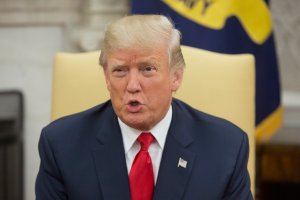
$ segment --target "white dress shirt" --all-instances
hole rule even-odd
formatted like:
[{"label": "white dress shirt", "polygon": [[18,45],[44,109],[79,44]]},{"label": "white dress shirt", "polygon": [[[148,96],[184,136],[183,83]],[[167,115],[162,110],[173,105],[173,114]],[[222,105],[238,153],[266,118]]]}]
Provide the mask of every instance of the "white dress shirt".
[{"label": "white dress shirt", "polygon": [[131,166],[136,155],[139,152],[140,148],[140,144],[137,140],[138,136],[143,132],[151,132],[155,139],[155,141],[150,145],[149,149],[149,153],[152,161],[153,167],[154,172],[155,182],[156,183],[157,178],[163,150],[164,148],[166,138],[171,121],[172,117],[172,108],[171,105],[167,113],[163,119],[150,130],[145,131],[137,130],[133,128],[130,127],[124,123],[118,118],[118,120],[121,130],[123,141],[125,153],[127,168],[128,173],[130,172]]}]

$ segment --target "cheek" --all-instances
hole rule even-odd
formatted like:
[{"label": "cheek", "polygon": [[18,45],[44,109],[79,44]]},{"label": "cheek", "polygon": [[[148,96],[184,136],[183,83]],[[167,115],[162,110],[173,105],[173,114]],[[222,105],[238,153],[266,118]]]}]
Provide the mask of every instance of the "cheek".
[{"label": "cheek", "polygon": [[119,80],[111,80],[107,83],[107,87],[109,91],[111,96],[119,96],[123,95],[123,94],[125,90],[125,85],[127,85],[123,82],[125,81]]},{"label": "cheek", "polygon": [[168,81],[163,81],[156,83],[152,83],[148,89],[149,93],[148,93],[150,100],[152,99],[156,101],[154,102],[162,102],[166,99],[169,99],[172,94],[172,87],[170,82]]}]

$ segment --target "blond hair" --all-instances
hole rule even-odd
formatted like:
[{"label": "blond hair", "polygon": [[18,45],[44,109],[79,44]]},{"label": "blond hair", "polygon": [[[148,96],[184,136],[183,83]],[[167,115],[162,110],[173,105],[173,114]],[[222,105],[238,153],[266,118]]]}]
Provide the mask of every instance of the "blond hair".
[{"label": "blond hair", "polygon": [[100,60],[100,65],[106,66],[107,59],[107,55],[111,52],[122,49],[132,49],[134,48],[140,50],[153,49],[165,42],[168,46],[169,64],[172,69],[184,68],[185,66],[184,58],[183,57],[180,46],[180,32],[176,29],[171,21],[166,17],[162,15],[133,15],[124,17],[109,25],[106,30],[103,42],[101,49]]}]

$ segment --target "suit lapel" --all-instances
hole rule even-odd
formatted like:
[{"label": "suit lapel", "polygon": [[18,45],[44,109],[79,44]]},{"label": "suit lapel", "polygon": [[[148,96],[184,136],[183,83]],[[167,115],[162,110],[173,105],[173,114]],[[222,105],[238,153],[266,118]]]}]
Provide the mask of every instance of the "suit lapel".
[{"label": "suit lapel", "polygon": [[[189,151],[187,148],[193,141],[192,134],[194,131],[193,122],[190,122],[179,109],[177,105],[173,103],[173,113],[172,120],[166,141],[161,162],[153,200],[177,200],[182,199],[190,176],[192,172],[195,158],[196,157],[194,153]],[[104,113],[105,118],[99,122],[99,132],[97,135],[97,139],[99,143],[98,147],[93,152],[94,159],[101,190],[104,199],[114,200],[115,199],[130,200],[130,193],[127,168],[126,163],[123,142],[121,133],[117,119],[111,107],[109,107]],[[179,159],[181,159],[181,164],[179,164]]]},{"label": "suit lapel", "polygon": [[103,196],[103,199],[107,199],[111,200],[118,199],[130,200],[130,194],[125,156],[123,144],[122,137],[117,119],[111,108],[106,111],[104,122],[100,122],[101,126],[98,135],[97,133],[97,138],[99,142],[99,147],[94,150],[93,154],[95,162],[97,173]]},{"label": "suit lapel", "polygon": [[[166,144],[160,167],[159,172],[157,183],[155,188],[154,199],[159,200],[163,199],[166,200],[175,200],[182,199],[189,177],[192,171],[193,164],[195,156],[193,153],[189,152],[183,148],[178,146],[178,142],[173,139],[175,138],[169,137]],[[179,167],[179,159],[181,158],[183,163]],[[182,166],[184,166],[184,162],[186,162],[186,168]]]},{"label": "suit lapel", "polygon": [[155,189],[154,198],[155,200],[166,199],[175,200],[182,199],[190,176],[193,168],[193,164],[195,159],[195,154],[189,151],[186,147],[194,141],[190,134],[192,130],[192,123],[190,127],[189,124],[190,122],[182,117],[182,113],[180,113],[176,105],[173,104],[173,113],[171,125],[168,134],[161,162],[157,181]]}]

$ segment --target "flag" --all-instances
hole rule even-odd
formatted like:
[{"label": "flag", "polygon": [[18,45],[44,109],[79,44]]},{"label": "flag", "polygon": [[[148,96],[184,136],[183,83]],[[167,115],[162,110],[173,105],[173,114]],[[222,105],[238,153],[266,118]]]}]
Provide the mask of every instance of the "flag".
[{"label": "flag", "polygon": [[178,166],[176,167],[186,168],[187,166],[187,161],[183,159],[180,157],[178,162]]},{"label": "flag", "polygon": [[281,126],[283,113],[280,97],[280,90],[279,71],[277,62],[272,29],[271,14],[267,2],[263,0],[164,0],[132,0],[131,12],[135,14],[164,14],[172,19],[177,29],[181,30],[182,36],[182,44],[185,45],[217,52],[231,54],[250,53],[255,55],[256,69],[256,139],[268,138]]}]

